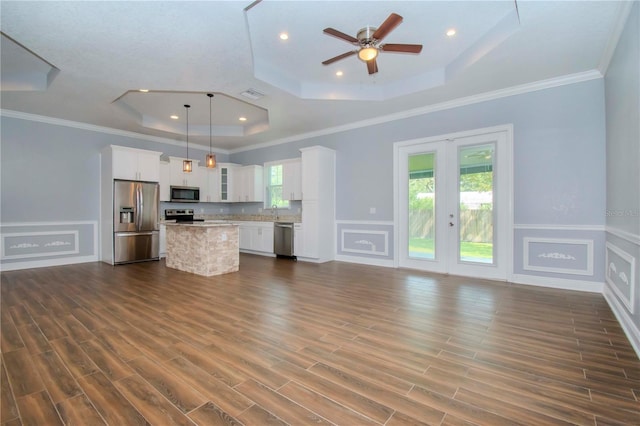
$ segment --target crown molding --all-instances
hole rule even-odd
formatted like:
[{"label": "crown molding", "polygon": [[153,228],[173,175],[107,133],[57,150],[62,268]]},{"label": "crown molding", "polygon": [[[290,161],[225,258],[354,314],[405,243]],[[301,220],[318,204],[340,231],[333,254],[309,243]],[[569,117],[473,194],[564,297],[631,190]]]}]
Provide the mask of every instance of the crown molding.
[{"label": "crown molding", "polygon": [[602,78],[604,76],[597,69],[539,81],[475,95],[404,111],[397,113],[315,131],[241,148],[230,150],[231,154],[269,147],[302,140],[351,130],[385,123],[427,114],[435,112],[474,104],[551,88]]},{"label": "crown molding", "polygon": [[633,6],[634,1],[621,1],[618,6],[618,13],[615,24],[612,29],[606,46],[604,50],[599,64],[598,69],[603,76],[605,75],[607,71],[614,54],[620,38],[627,22]]},{"label": "crown molding", "polygon": [[[128,131],[74,121],[40,115],[5,109],[0,109],[0,116],[19,119],[72,128],[102,133],[117,136],[139,139],[164,144],[182,147],[186,147],[186,142],[180,141]],[[209,147],[204,147],[200,148],[193,145],[189,148],[205,152],[209,152]],[[229,154],[230,151],[216,148],[216,153]]]},{"label": "crown molding", "polygon": [[[223,154],[231,154],[260,149],[303,140],[385,123],[479,103],[556,87],[602,78],[603,74],[598,70],[592,70],[534,82],[502,89],[408,110],[388,115],[296,135],[232,150],[216,149],[216,152]],[[165,144],[182,147],[187,146],[185,142],[128,131],[68,120],[4,109],[0,109],[0,116],[39,122],[126,137],[130,137]],[[192,148],[204,152],[209,150],[205,147],[199,148],[197,146]]]}]

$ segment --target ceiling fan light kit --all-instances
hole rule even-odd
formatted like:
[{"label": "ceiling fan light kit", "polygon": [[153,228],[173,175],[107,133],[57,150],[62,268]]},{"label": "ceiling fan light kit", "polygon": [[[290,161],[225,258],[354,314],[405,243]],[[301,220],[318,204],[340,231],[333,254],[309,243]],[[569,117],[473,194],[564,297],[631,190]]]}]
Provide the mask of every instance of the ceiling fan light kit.
[{"label": "ceiling fan light kit", "polygon": [[365,47],[358,51],[358,58],[363,61],[366,62],[375,59],[378,55],[378,51],[379,50],[374,47]]},{"label": "ceiling fan light kit", "polygon": [[322,62],[323,65],[327,65],[350,56],[357,54],[358,58],[366,63],[369,74],[377,73],[378,69],[376,59],[380,51],[418,54],[422,49],[422,45],[418,44],[386,44],[378,45],[382,40],[386,36],[402,22],[403,18],[399,14],[391,13],[381,26],[377,28],[368,26],[358,31],[357,37],[353,37],[335,29],[331,28],[326,28],[322,31],[326,34],[333,36],[358,47],[358,50],[347,52]]}]

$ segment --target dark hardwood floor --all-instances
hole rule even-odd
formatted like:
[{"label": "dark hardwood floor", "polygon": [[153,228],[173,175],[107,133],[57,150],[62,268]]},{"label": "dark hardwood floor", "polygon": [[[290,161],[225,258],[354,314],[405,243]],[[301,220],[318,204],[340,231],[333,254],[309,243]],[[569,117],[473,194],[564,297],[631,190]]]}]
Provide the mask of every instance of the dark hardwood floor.
[{"label": "dark hardwood floor", "polygon": [[600,425],[640,424],[640,362],[602,295],[554,290],[335,262],[320,265],[241,254],[240,272],[207,278],[168,269],[162,261],[114,267],[95,263],[1,273],[1,425],[255,424],[387,425],[414,424],[451,425],[536,425],[559,424]]}]

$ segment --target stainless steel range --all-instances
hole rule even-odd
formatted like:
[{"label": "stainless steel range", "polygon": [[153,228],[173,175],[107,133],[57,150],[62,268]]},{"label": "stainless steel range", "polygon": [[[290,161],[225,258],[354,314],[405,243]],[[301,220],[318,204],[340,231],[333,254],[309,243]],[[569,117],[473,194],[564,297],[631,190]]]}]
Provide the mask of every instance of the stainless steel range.
[{"label": "stainless steel range", "polygon": [[205,219],[194,219],[194,209],[165,209],[165,220],[176,220],[176,222],[187,223],[199,222],[203,222]]}]

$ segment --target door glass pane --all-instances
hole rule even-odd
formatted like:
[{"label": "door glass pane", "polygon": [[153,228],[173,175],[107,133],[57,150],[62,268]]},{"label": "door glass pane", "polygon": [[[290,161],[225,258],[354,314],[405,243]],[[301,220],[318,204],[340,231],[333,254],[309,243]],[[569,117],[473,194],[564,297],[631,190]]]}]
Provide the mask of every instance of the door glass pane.
[{"label": "door glass pane", "polygon": [[435,244],[435,153],[422,153],[408,156],[408,167],[409,173],[408,204],[409,219],[408,224],[408,257],[422,259],[436,259]]},{"label": "door glass pane", "polygon": [[495,148],[493,144],[462,147],[459,151],[459,213],[458,224],[459,234],[458,255],[460,261],[482,263],[494,263],[494,178],[493,165]]}]

